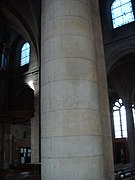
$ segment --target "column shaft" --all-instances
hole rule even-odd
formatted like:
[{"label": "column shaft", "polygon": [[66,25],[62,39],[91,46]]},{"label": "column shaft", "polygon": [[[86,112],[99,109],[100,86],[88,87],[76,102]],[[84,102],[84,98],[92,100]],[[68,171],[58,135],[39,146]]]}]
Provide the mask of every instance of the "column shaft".
[{"label": "column shaft", "polygon": [[128,142],[129,159],[130,162],[134,162],[135,160],[135,135],[134,126],[134,122],[132,108],[132,104],[130,103],[125,103],[126,114],[127,126]]},{"label": "column shaft", "polygon": [[39,163],[40,159],[39,152],[39,148],[40,144],[39,139],[39,131],[40,127],[39,122],[39,95],[38,97],[39,91],[39,82],[35,82],[37,83],[34,83],[34,105],[35,111],[34,116],[31,120],[31,163]]},{"label": "column shaft", "polygon": [[[98,4],[96,0],[93,1],[89,0],[60,0],[54,1],[46,0],[42,0],[41,45],[41,161],[42,167],[41,172],[42,180],[90,180],[88,179],[102,180],[107,179],[104,167],[104,156],[103,151],[104,147],[103,142],[102,117],[105,123],[109,118],[104,117],[100,110],[100,97],[106,97],[107,89],[99,85],[99,74],[101,71],[103,60],[103,55],[96,56],[96,49],[99,44],[98,36],[95,35],[102,32],[98,28],[94,28],[93,23],[95,20],[99,24],[99,14],[97,14]],[[100,83],[106,84],[104,77]],[[96,11],[92,12],[92,8],[96,8]],[[106,100],[103,105],[107,106]],[[97,53],[100,53],[100,48]],[[102,70],[105,74],[105,69]],[[98,68],[96,66],[100,64]]]},{"label": "column shaft", "polygon": [[9,164],[11,164],[11,154],[12,156],[11,152],[12,154],[11,149],[11,129],[10,131],[11,125],[7,123],[4,123],[3,129],[4,127],[4,134],[3,132],[4,137],[3,152],[3,164],[5,168],[9,167]]},{"label": "column shaft", "polygon": [[4,140],[4,125],[2,122],[0,125],[0,169],[3,165],[4,159],[4,146],[3,148]]}]

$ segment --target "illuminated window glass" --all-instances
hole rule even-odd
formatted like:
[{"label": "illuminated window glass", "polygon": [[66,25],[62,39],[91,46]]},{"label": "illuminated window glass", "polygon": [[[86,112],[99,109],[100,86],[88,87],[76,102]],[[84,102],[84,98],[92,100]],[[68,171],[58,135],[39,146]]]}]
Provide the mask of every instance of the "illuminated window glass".
[{"label": "illuminated window glass", "polygon": [[132,110],[134,122],[134,128],[135,126],[135,105],[132,105]]},{"label": "illuminated window glass", "polygon": [[115,138],[120,138],[127,137],[127,130],[126,115],[125,106],[123,106],[122,101],[121,99],[120,99],[116,101],[113,107],[113,116],[114,124]]},{"label": "illuminated window glass", "polygon": [[113,28],[116,28],[129,23],[134,21],[134,16],[132,6],[131,0],[115,0],[112,5],[111,8],[112,20],[113,24]]},{"label": "illuminated window glass", "polygon": [[30,45],[27,41],[22,47],[21,51],[21,55],[20,66],[23,66],[29,63],[30,55]]}]

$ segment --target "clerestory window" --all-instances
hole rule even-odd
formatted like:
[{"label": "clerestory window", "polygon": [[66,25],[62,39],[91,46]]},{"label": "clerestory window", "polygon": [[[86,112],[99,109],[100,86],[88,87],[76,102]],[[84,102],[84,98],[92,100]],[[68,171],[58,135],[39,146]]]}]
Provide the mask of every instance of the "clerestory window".
[{"label": "clerestory window", "polygon": [[24,43],[21,49],[21,53],[20,66],[23,66],[29,63],[30,57],[30,45],[27,41],[25,44]]},{"label": "clerestory window", "polygon": [[129,23],[134,21],[135,20],[134,17],[132,4],[131,0],[115,0],[112,4],[111,9],[112,19],[113,27],[114,29],[121,26]]}]

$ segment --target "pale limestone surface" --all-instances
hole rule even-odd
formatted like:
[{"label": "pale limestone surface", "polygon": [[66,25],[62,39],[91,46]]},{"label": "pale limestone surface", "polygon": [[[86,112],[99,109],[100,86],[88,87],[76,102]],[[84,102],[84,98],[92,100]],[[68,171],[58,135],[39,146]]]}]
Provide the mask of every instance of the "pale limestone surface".
[{"label": "pale limestone surface", "polygon": [[[43,166],[47,168],[44,169],[44,174],[42,170],[42,179],[53,180],[51,179],[60,180],[99,180],[104,179],[104,177],[101,166],[103,163],[102,156],[96,156],[98,157],[91,156],[88,157],[69,158],[59,158],[54,159],[54,158],[47,159],[43,159],[42,162]],[[85,172],[84,170],[85,168]]]},{"label": "pale limestone surface", "polygon": [[[42,138],[49,137],[66,136],[76,136],[79,134],[80,136],[87,135],[92,135],[96,136],[101,135],[101,126],[99,126],[99,117],[97,111],[93,110],[63,110],[62,114],[61,111],[61,110],[59,111],[48,112],[42,113],[43,118],[44,117],[46,117],[46,121],[42,121],[42,123],[41,125],[44,130],[42,133]],[[47,123],[47,127],[46,125]]]},{"label": "pale limestone surface", "polygon": [[[42,6],[41,51],[41,135],[41,168],[42,180],[108,180],[114,179],[112,165],[112,153],[110,131],[103,130],[110,127],[109,121],[107,93],[103,48],[98,6],[98,1],[84,0],[42,0]],[[110,165],[107,167],[107,158],[110,159]],[[108,146],[110,146],[110,150],[108,152]]]}]

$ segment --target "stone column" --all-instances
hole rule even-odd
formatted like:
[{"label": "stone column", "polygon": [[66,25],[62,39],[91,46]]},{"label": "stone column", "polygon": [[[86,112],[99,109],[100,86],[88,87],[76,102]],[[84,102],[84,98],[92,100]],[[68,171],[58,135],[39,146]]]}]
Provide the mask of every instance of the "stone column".
[{"label": "stone column", "polygon": [[129,162],[135,162],[135,135],[134,126],[134,122],[132,109],[132,105],[131,103],[127,103],[127,102],[123,104],[125,104],[126,116],[127,124],[127,128],[128,140],[127,138],[128,144],[129,158]]},{"label": "stone column", "polygon": [[3,148],[4,140],[4,124],[2,123],[0,123],[0,169],[3,165],[4,159],[3,160],[4,154],[4,146]]},{"label": "stone column", "polygon": [[95,55],[96,70],[97,76],[98,93],[99,97],[99,119],[100,123],[99,125],[103,139],[102,138],[103,151],[104,171],[106,180],[110,180],[114,179],[114,169],[113,158],[112,143],[111,124],[110,115],[109,104],[108,99],[109,101],[108,94],[107,83],[106,76],[107,78],[105,63],[104,53],[102,36],[101,27],[100,17],[99,12],[98,1],[92,0],[90,0],[91,5],[90,6],[90,14],[93,32],[93,40]]},{"label": "stone column", "polygon": [[10,124],[6,123],[4,123],[3,128],[4,142],[2,146],[3,148],[3,166],[6,168],[10,167],[9,166],[10,163],[11,165],[11,157],[12,153],[11,148],[11,137]]},{"label": "stone column", "polygon": [[[98,9],[98,0],[60,0],[54,1],[46,0],[42,0],[42,11],[41,34],[41,165],[41,172],[42,180],[87,180],[91,179],[96,180],[113,179],[112,174],[106,176],[104,161],[105,163],[103,149],[107,150],[109,143],[103,139],[102,121],[102,117],[106,123],[109,118],[103,115],[100,109],[102,102],[104,102],[105,107],[108,106],[107,101],[101,101],[100,97],[107,97],[107,92],[105,87],[100,85],[98,82],[103,62],[103,55],[96,57],[96,45],[95,40],[99,44],[95,35],[102,32],[97,28],[93,26],[92,22],[96,21],[99,22],[99,15],[96,10],[91,13],[93,7]],[[107,142],[107,146],[105,147],[103,142]],[[100,66],[97,68],[98,61],[100,62]],[[101,61],[96,59],[102,57]],[[108,159],[111,159],[109,153],[106,154],[109,154]],[[102,69],[105,75],[105,69]],[[106,111],[106,107],[102,109]],[[105,80],[103,77],[103,83]],[[104,128],[108,128],[108,125]]]},{"label": "stone column", "polygon": [[39,145],[40,145],[39,141],[40,143],[39,138],[39,132],[40,134],[39,129],[39,82],[35,82],[37,83],[34,83],[34,105],[35,111],[34,116],[31,120],[31,163],[39,163],[40,159],[39,161]]},{"label": "stone column", "polygon": [[112,137],[114,140],[115,136],[114,123],[113,116],[113,103],[111,101],[109,104],[110,109],[109,107],[109,111],[110,113],[111,127],[111,131]]}]

